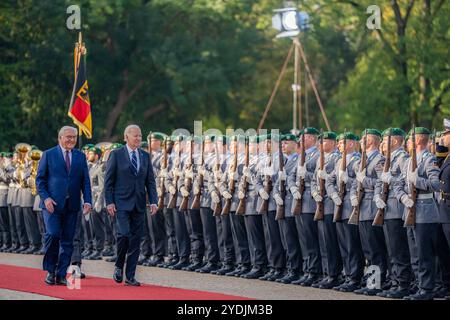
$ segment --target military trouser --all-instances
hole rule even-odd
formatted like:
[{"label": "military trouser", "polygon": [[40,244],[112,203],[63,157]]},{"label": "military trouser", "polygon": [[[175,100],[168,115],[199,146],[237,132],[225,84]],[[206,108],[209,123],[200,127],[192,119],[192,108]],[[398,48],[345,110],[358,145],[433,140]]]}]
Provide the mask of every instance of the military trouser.
[{"label": "military trouser", "polygon": [[325,273],[330,277],[337,277],[342,273],[343,263],[340,252],[338,238],[337,234],[336,225],[333,221],[333,215],[324,215],[324,219],[322,221],[318,221],[318,226],[319,238],[323,238],[320,242],[321,255],[327,257],[324,259],[322,259],[322,265]]},{"label": "military trouser", "polygon": [[19,239],[16,227],[15,219],[15,215],[13,209],[13,208],[10,204],[8,207],[8,213],[9,227],[11,238],[11,244],[14,246],[20,246]]},{"label": "military trouser", "polygon": [[203,228],[203,232],[205,244],[205,254],[206,258],[209,263],[218,263],[220,260],[220,252],[218,242],[218,235],[215,218],[213,215],[212,209],[204,207],[200,207],[200,215],[202,223]]},{"label": "military trouser", "polygon": [[21,206],[13,206],[12,209],[14,213],[15,221],[16,228],[20,245],[28,247],[30,243],[27,234],[25,225],[25,221]]},{"label": "military trouser", "polygon": [[450,247],[446,240],[445,233],[444,234],[443,224],[438,224],[437,230],[436,243],[436,250],[438,261],[438,265],[440,269],[440,281],[446,288],[450,289]]},{"label": "military trouser", "polygon": [[299,215],[295,216],[296,224],[303,256],[304,270],[305,274],[306,273],[318,275],[322,273],[321,262],[321,257],[320,253],[318,233],[317,222],[313,221],[314,213],[306,213],[304,212]]},{"label": "military trouser", "polygon": [[82,215],[81,224],[83,239],[82,241],[84,250],[86,250],[90,251],[94,250],[94,245],[93,232],[92,227],[90,221],[92,218],[92,213],[89,213],[88,220]]},{"label": "military trouser", "polygon": [[270,267],[280,269],[284,269],[286,266],[286,252],[281,239],[280,228],[278,223],[275,219],[276,211],[268,211],[267,213],[262,215],[263,229],[265,238],[266,250],[268,259],[268,263]]},{"label": "military trouser", "polygon": [[231,219],[230,215],[220,215],[215,217],[216,221],[216,227],[218,235],[218,243],[221,256],[221,260],[224,264],[231,265],[235,264],[236,260],[236,254],[234,246],[231,225]]},{"label": "military trouser", "polygon": [[248,244],[247,232],[245,227],[245,223],[244,216],[240,215],[235,215],[237,214],[233,211],[229,213],[231,221],[231,228],[236,255],[236,261],[238,264],[251,265],[250,255],[249,242]]},{"label": "military trouser", "polygon": [[189,233],[186,223],[185,213],[178,210],[178,208],[172,208],[173,212],[175,231],[178,253],[180,261],[188,262],[191,252]]},{"label": "military trouser", "polygon": [[287,268],[294,271],[303,272],[303,259],[301,250],[300,243],[296,226],[295,217],[286,217],[278,221],[280,228],[281,234],[284,239],[286,246]]},{"label": "military trouser", "polygon": [[150,232],[150,236],[152,249],[153,254],[157,256],[162,258],[165,256],[167,243],[165,230],[164,211],[162,210],[158,210],[155,215],[151,215],[150,208],[147,208],[147,213],[148,227]]},{"label": "military trouser", "polygon": [[23,207],[21,208],[24,219],[25,226],[27,234],[30,244],[31,245],[35,247],[41,247],[42,245],[42,241],[40,233],[36,214],[33,210],[32,207]]},{"label": "military trouser", "polygon": [[10,246],[12,241],[11,238],[10,224],[9,220],[8,207],[0,207],[0,239],[3,245],[5,245]]},{"label": "military trouser", "polygon": [[77,221],[75,226],[75,230],[73,244],[73,250],[71,258],[71,264],[76,264],[80,266],[82,262],[82,255],[81,257],[82,249],[82,235],[83,237],[82,230],[82,220],[84,220],[83,214],[81,209],[78,213]]},{"label": "military trouser", "polygon": [[391,277],[403,288],[408,288],[413,278],[412,271],[410,254],[408,246],[407,230],[403,226],[404,222],[400,219],[390,219],[388,220],[384,220],[384,224],[383,228],[388,240],[387,242],[389,255],[392,265],[391,269],[392,273]]},{"label": "military trouser", "polygon": [[[144,225],[142,229],[143,231],[142,237],[140,243],[140,254],[143,256],[148,257],[152,256],[153,252],[152,251],[151,240],[149,227],[148,218],[147,214],[144,214]],[[150,208],[146,208],[147,211]]]},{"label": "military trouser", "polygon": [[191,256],[193,260],[199,261],[203,261],[203,259],[205,248],[203,234],[203,230],[202,221],[200,215],[200,209],[189,209],[185,217],[187,218],[186,223],[189,224],[189,232],[191,251]]},{"label": "military trouser", "polygon": [[361,244],[365,258],[369,263],[369,265],[375,265],[380,269],[381,283],[386,282],[387,266],[387,253],[385,241],[383,228],[372,226],[373,221],[369,220],[365,221],[359,221],[359,229]]},{"label": "military trouser", "polygon": [[263,221],[261,215],[245,215],[245,224],[247,232],[248,239],[251,250],[250,251],[251,261],[253,266],[261,266],[265,267],[268,263],[267,257],[265,240],[264,236]]},{"label": "military trouser", "polygon": [[349,271],[348,272],[348,277],[352,280],[357,282],[361,281],[363,276],[365,263],[360,238],[358,225],[348,224],[348,219],[342,221],[343,230],[345,235],[345,244],[347,252],[347,263]]},{"label": "military trouser", "polygon": [[169,256],[173,258],[177,258],[178,257],[178,253],[176,237],[174,222],[173,210],[166,207],[165,206],[163,210],[164,214],[164,217],[165,229],[167,241],[167,252]]}]

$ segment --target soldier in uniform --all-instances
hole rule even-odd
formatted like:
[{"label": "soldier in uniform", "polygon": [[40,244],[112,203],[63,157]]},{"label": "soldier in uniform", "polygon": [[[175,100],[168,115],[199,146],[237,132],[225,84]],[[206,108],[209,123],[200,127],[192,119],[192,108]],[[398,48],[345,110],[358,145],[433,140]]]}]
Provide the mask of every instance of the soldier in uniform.
[{"label": "soldier in uniform", "polygon": [[[415,147],[417,160],[417,170],[411,171],[411,157],[406,161],[402,171],[401,177],[395,184],[395,190],[397,197],[405,206],[407,211],[415,205],[415,227],[407,230],[414,235],[415,243],[411,244],[416,246],[418,259],[418,274],[419,290],[414,294],[404,297],[404,299],[411,300],[428,300],[433,299],[433,290],[435,286],[436,278],[436,258],[434,254],[436,249],[436,239],[439,217],[438,208],[434,198],[433,192],[438,191],[440,186],[439,177],[439,169],[436,164],[436,158],[427,149],[430,132],[427,128],[421,127],[415,127],[416,143]],[[417,197],[414,201],[410,195],[411,191],[409,186],[415,186],[417,193]],[[412,142],[407,145],[413,149]]]},{"label": "soldier in uniform", "polygon": [[8,251],[11,247],[12,243],[10,225],[8,210],[7,196],[8,194],[8,185],[9,183],[6,170],[10,162],[10,160],[6,152],[2,152],[0,155],[0,231],[1,233],[0,238],[0,242],[2,245],[0,248],[0,252],[4,252]]},{"label": "soldier in uniform", "polygon": [[[295,216],[303,258],[305,275],[298,280],[291,283],[306,286],[310,286],[319,280],[322,273],[318,231],[317,222],[313,220],[316,209],[316,203],[311,192],[311,181],[313,177],[318,159],[320,155],[317,145],[317,137],[319,134],[318,130],[312,127],[307,127],[301,133],[304,137],[305,144],[301,146],[304,151],[305,157],[304,166],[301,165],[301,158],[297,162],[297,167],[294,174],[288,177],[288,188],[291,192],[295,201],[293,202],[301,201],[301,214]],[[303,194],[300,194],[298,187],[302,178],[305,182],[305,189]]]},{"label": "soldier in uniform", "polygon": [[[391,139],[390,143],[391,161],[389,170],[382,173],[375,190],[374,201],[378,209],[384,209],[384,223],[383,228],[387,241],[389,256],[391,263],[391,277],[394,285],[388,290],[378,293],[377,296],[399,299],[410,294],[410,286],[412,278],[412,270],[406,229],[403,226],[403,222],[402,218],[404,210],[403,204],[398,200],[394,191],[394,185],[401,175],[401,169],[409,156],[403,147],[405,132],[399,128],[388,128],[383,133],[383,150],[386,155],[387,149],[388,139]],[[389,185],[387,200],[385,203],[381,197],[384,182]]]},{"label": "soldier in uniform", "polygon": [[[94,253],[94,238],[92,226],[90,219],[91,213],[84,215],[80,214],[79,217],[81,221],[81,229],[80,231],[82,235],[82,240],[80,237],[80,248],[83,246],[84,250],[81,254],[81,258],[86,258]],[[89,160],[89,149],[95,146],[92,144],[87,144],[81,148],[86,157],[88,167],[89,171],[93,165],[93,159]],[[77,241],[76,239],[73,241]]]},{"label": "soldier in uniform", "polygon": [[[281,197],[274,199],[274,185],[278,179],[279,175],[279,159],[281,156],[284,163],[285,161],[283,154],[279,155],[279,143],[282,143],[280,134],[274,135],[269,134],[261,137],[262,147],[260,154],[260,161],[258,167],[258,178],[256,186],[259,197],[258,196],[257,210],[260,210],[263,200],[268,200],[267,212],[259,212],[262,216],[266,248],[269,268],[280,273],[284,272],[286,265],[286,254],[281,237],[279,223],[275,219],[277,205],[283,205]],[[266,192],[266,177],[269,177],[272,185],[270,192]],[[282,172],[280,179],[286,180],[285,172]],[[271,277],[269,270],[269,276]]]},{"label": "soldier in uniform", "polygon": [[[203,166],[199,167],[197,178],[194,182],[194,194],[200,193],[200,215],[203,228],[203,232],[205,247],[205,256],[207,263],[206,265],[195,270],[196,272],[203,273],[210,273],[219,270],[220,254],[218,239],[218,233],[216,225],[216,219],[213,214],[211,207],[212,204],[211,193],[214,189],[214,169],[216,162],[220,167],[220,162],[214,151],[215,136],[205,135],[204,138],[204,161]],[[200,182],[200,178],[203,182],[201,186]]]},{"label": "soldier in uniform", "polygon": [[[147,212],[148,227],[150,236],[153,256],[142,264],[145,266],[156,266],[161,263],[164,263],[164,257],[166,253],[166,241],[167,243],[164,216],[164,210],[159,210],[153,215],[151,215],[149,206]],[[159,132],[152,132],[147,138],[150,144],[149,149],[155,177],[160,177],[159,173],[162,169],[164,153],[161,148],[163,142],[167,136],[163,133]]]},{"label": "soldier in uniform", "polygon": [[322,133],[324,156],[324,169],[320,171],[320,158],[316,165],[316,170],[311,181],[311,193],[316,202],[324,201],[324,216],[323,220],[318,221],[319,238],[323,240],[319,242],[322,258],[322,265],[324,272],[328,275],[323,280],[312,285],[314,287],[324,289],[330,289],[340,284],[339,276],[341,275],[343,266],[342,258],[340,253],[336,225],[333,221],[334,208],[334,204],[332,200],[328,195],[325,190],[322,198],[320,187],[320,179],[327,180],[329,176],[336,168],[336,164],[340,157],[339,152],[336,147],[336,142],[337,134],[330,131]]},{"label": "soldier in uniform", "polygon": [[[354,208],[359,206],[360,212],[358,224],[362,248],[366,259],[370,265],[378,266],[380,273],[380,286],[386,281],[387,267],[387,251],[383,229],[372,225],[377,209],[374,200],[374,193],[376,185],[383,171],[385,159],[379,150],[380,141],[382,133],[376,129],[365,129],[362,134],[363,138],[360,141],[366,140],[365,151],[361,145],[362,151],[366,153],[367,159],[365,167],[361,169],[359,161],[357,174],[352,186],[351,193],[351,203]],[[363,294],[373,296],[382,291],[383,289],[370,286],[366,286],[353,292],[357,294]],[[363,195],[360,204],[358,197],[358,184],[362,189]]]},{"label": "soldier in uniform", "polygon": [[[341,221],[336,221],[337,236],[345,273],[346,278],[345,282],[340,285],[333,288],[335,290],[345,292],[352,292],[360,288],[362,278],[364,269],[364,258],[361,245],[358,226],[347,223],[352,211],[352,204],[350,198],[350,193],[353,182],[356,179],[357,165],[361,155],[357,151],[359,137],[350,132],[346,132],[337,136],[338,146],[341,153],[341,157],[337,162],[335,166],[335,170],[329,175],[326,181],[326,191],[333,201],[335,206],[343,206]],[[346,142],[346,162],[347,166],[343,171],[341,168],[342,159],[344,152],[344,138]],[[338,190],[341,182],[345,184],[345,195],[343,200],[339,197]]]},{"label": "soldier in uniform", "polygon": [[[287,269],[284,275],[279,273],[278,269],[269,280],[274,280],[277,282],[285,284],[290,284],[291,282],[299,280],[302,273],[302,267],[303,263],[298,232],[297,233],[295,218],[292,212],[293,196],[287,185],[287,176],[293,175],[296,169],[298,160],[297,145],[297,136],[289,133],[282,136],[282,151],[285,159],[284,168],[284,173],[279,174],[278,179],[274,186],[274,199],[279,203],[283,202],[285,213],[284,219],[278,220],[280,231],[286,252],[286,265]],[[280,198],[280,184],[282,180],[285,185],[286,192],[284,200]]]}]

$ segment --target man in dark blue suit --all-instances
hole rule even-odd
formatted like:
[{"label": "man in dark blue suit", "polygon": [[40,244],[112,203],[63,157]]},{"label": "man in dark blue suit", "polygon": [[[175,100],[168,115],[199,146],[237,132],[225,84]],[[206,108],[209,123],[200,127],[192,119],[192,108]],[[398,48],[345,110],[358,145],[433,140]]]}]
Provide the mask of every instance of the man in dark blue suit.
[{"label": "man in dark blue suit", "polygon": [[85,155],[78,150],[74,149],[77,139],[77,128],[66,126],[59,131],[59,145],[45,151],[40,159],[36,180],[36,184],[41,201],[40,206],[42,210],[46,230],[45,239],[45,253],[43,261],[43,269],[48,272],[45,282],[50,285],[56,284],[67,285],[66,274],[71,258],[73,250],[73,242],[78,215],[81,203],[81,192],[84,200],[83,214],[89,213],[91,206],[91,190],[88,169]]},{"label": "man in dark blue suit", "polygon": [[107,164],[104,186],[107,211],[112,216],[116,215],[117,229],[117,254],[116,267],[113,278],[118,283],[123,282],[123,270],[126,258],[126,268],[125,272],[126,278],[125,284],[135,286],[141,285],[135,278],[135,272],[140,252],[140,242],[143,234],[144,218],[146,211],[146,195],[148,195],[152,215],[157,213],[157,193],[155,180],[149,154],[140,149],[142,134],[140,128],[134,124],[125,128],[124,137],[126,145],[111,152]]}]

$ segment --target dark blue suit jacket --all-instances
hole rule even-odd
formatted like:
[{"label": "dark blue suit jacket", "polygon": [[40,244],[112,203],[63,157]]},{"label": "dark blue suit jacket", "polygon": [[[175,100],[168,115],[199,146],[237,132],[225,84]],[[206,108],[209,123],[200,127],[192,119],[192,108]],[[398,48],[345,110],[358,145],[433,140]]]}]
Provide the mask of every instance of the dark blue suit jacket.
[{"label": "dark blue suit jacket", "polygon": [[78,150],[72,149],[72,159],[70,172],[67,172],[66,166],[62,151],[59,145],[44,152],[39,163],[36,181],[37,189],[41,200],[40,207],[45,209],[44,200],[50,197],[56,202],[55,211],[59,211],[63,209],[67,196],[68,198],[68,209],[72,211],[79,211],[81,206],[81,192],[83,193],[84,203],[88,203],[92,204],[91,195],[91,189],[89,175],[86,158],[84,154]]},{"label": "dark blue suit jacket", "polygon": [[141,212],[146,212],[146,193],[151,204],[157,204],[157,197],[156,184],[154,176],[152,164],[148,153],[138,148],[140,163],[139,170],[136,176],[134,173],[126,145],[111,152],[107,164],[104,185],[106,205],[115,204],[117,211],[131,211],[135,208]]}]

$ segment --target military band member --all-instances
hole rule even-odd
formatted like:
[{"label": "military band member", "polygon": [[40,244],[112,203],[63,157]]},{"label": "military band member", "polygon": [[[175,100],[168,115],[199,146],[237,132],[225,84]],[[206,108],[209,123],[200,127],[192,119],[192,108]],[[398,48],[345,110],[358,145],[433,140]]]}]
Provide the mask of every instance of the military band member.
[{"label": "military band member", "polygon": [[322,257],[323,269],[327,276],[321,281],[311,286],[323,289],[330,289],[339,285],[340,283],[339,277],[342,273],[343,265],[342,259],[339,247],[336,225],[333,221],[334,209],[334,205],[333,201],[324,190],[324,197],[321,196],[320,183],[320,179],[327,180],[329,176],[336,168],[336,164],[340,157],[336,142],[337,134],[331,131],[323,132],[324,165],[324,170],[320,170],[319,158],[316,166],[316,170],[311,181],[311,194],[316,202],[323,201],[324,211],[324,216],[323,220],[318,221],[319,238],[323,240],[319,242]]},{"label": "military band member", "polygon": [[[346,132],[337,136],[338,146],[341,153],[341,157],[335,165],[335,169],[331,174],[326,181],[326,191],[333,201],[335,207],[343,205],[341,221],[336,221],[338,240],[344,267],[344,271],[346,278],[345,282],[333,289],[344,292],[352,292],[360,288],[362,278],[364,269],[364,258],[361,245],[358,226],[350,224],[348,222],[352,209],[357,204],[351,201],[351,188],[353,183],[356,178],[356,173],[358,169],[358,163],[361,155],[357,152],[359,137],[350,132]],[[339,195],[339,185],[341,182],[345,184],[345,194],[343,202]],[[345,151],[346,155],[346,166],[345,171],[341,169],[342,158],[344,151],[344,138],[346,143]]]},{"label": "military band member", "polygon": [[2,245],[0,248],[0,252],[6,252],[11,249],[12,244],[10,222],[8,211],[8,205],[7,201],[9,180],[7,174],[6,170],[10,163],[9,155],[5,152],[1,152],[0,155],[0,233],[0,242]]},{"label": "military band member", "polygon": [[[305,144],[301,146],[304,150],[305,158],[304,166],[301,165],[301,158],[297,162],[297,167],[294,175],[288,176],[288,186],[294,198],[294,202],[301,201],[301,214],[295,216],[303,258],[304,268],[304,276],[298,280],[291,283],[306,286],[310,286],[314,283],[319,281],[322,273],[321,259],[317,223],[313,218],[316,210],[316,203],[311,192],[311,182],[320,153],[317,147],[317,137],[319,134],[318,130],[312,127],[307,127],[301,133],[304,137]],[[305,180],[305,189],[303,194],[300,194],[299,187],[301,178]]]},{"label": "military band member", "polygon": [[[419,284],[419,290],[414,294],[403,298],[410,300],[426,300],[433,299],[433,290],[435,286],[436,278],[436,262],[434,254],[436,247],[436,239],[439,216],[437,205],[434,199],[433,192],[439,190],[440,185],[439,178],[439,169],[436,164],[436,158],[427,149],[430,132],[427,128],[421,127],[415,127],[416,144],[417,170],[411,171],[411,157],[406,161],[402,171],[401,177],[395,184],[395,190],[397,197],[406,207],[406,211],[415,205],[415,228],[408,228],[408,232],[413,234],[415,240],[414,243],[410,243],[410,248],[415,245],[417,250],[418,262],[418,272],[417,276]],[[417,194],[417,198],[415,202],[410,195],[410,185],[416,186]],[[413,148],[412,143],[408,143],[408,148]]]}]

